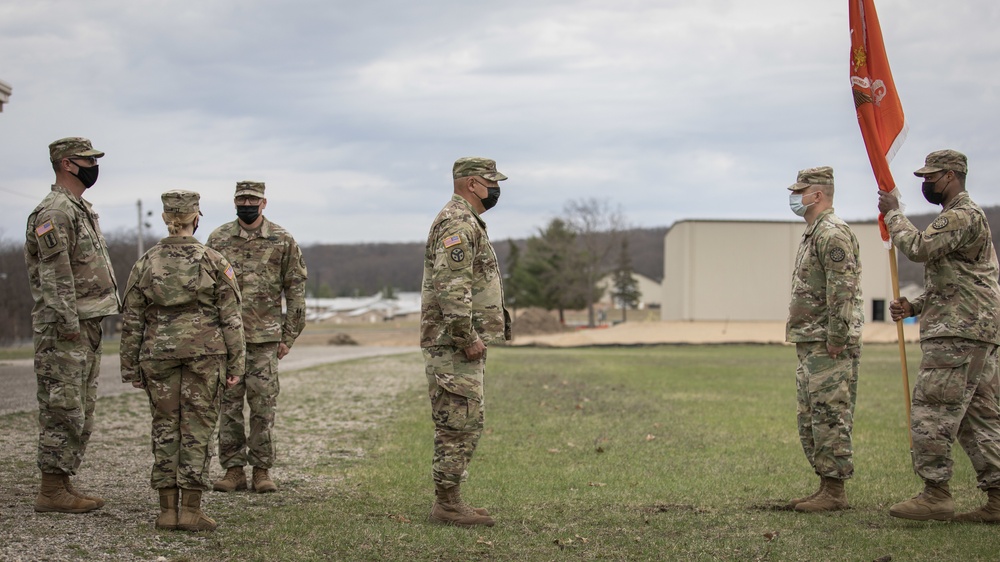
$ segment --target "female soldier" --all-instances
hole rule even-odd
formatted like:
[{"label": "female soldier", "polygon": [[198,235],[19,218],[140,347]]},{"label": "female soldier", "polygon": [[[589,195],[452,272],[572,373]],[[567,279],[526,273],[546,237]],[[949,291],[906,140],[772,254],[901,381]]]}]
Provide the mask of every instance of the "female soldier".
[{"label": "female soldier", "polygon": [[169,234],[139,259],[132,269],[126,290],[120,355],[123,381],[146,390],[151,404],[153,464],[150,485],[159,492],[161,510],[155,528],[195,531],[214,530],[217,524],[200,510],[201,492],[210,488],[209,471],[212,435],[218,419],[222,380],[231,388],[244,373],[245,347],[241,315],[241,297],[232,267],[221,254],[198,242],[193,236],[199,221],[199,193],[176,190],[162,194],[163,216]]}]

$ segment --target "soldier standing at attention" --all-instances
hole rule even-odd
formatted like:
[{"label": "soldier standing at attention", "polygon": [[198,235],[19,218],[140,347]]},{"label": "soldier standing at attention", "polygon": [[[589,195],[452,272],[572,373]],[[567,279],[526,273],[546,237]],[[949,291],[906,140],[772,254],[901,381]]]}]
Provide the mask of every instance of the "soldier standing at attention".
[{"label": "soldier standing at attention", "polygon": [[795,344],[798,361],[796,374],[798,431],[804,452],[820,481],[819,489],[811,495],[791,500],[788,507],[801,512],[822,512],[848,508],[844,484],[853,474],[852,435],[861,350],[861,333],[864,321],[858,241],[849,226],[833,213],[834,187],[833,168],[819,167],[799,171],[796,183],[790,186],[790,207],[795,214],[804,217],[808,225],[802,237],[796,259],[785,339]]},{"label": "soldier standing at attention", "polygon": [[[214,483],[214,491],[229,492],[248,488],[244,467],[248,463],[253,466],[252,487],[258,493],[276,492],[277,488],[269,474],[275,460],[275,446],[272,432],[275,420],[276,402],[279,392],[278,361],[286,356],[305,325],[305,293],[307,273],[301,250],[290,233],[261,214],[267,204],[264,182],[242,181],[236,185],[235,202],[238,219],[217,228],[208,238],[207,245],[220,252],[233,265],[243,296],[243,322],[246,339],[246,375],[236,386],[225,391],[222,400],[219,435],[219,453],[221,466],[227,470],[223,478]],[[249,406],[250,414],[249,436],[244,427],[244,396]],[[282,293],[286,302],[286,315],[282,319]]]},{"label": "soldier standing at attention", "polygon": [[508,178],[497,171],[495,161],[484,158],[466,157],[456,161],[453,168],[454,194],[434,220],[427,239],[422,284],[421,339],[435,430],[432,474],[436,490],[436,500],[429,515],[432,522],[466,526],[495,525],[487,510],[466,505],[460,495],[460,488],[484,427],[484,379],[487,345],[510,340],[510,319],[505,309],[498,262],[480,214],[495,206],[500,194],[499,182]]},{"label": "soldier standing at attention", "polygon": [[169,234],[134,264],[126,289],[120,359],[123,382],[146,389],[151,404],[153,464],[150,485],[159,492],[161,512],[155,523],[156,528],[193,531],[214,530],[218,525],[201,511],[201,495],[210,486],[211,439],[219,413],[219,385],[233,386],[243,376],[245,345],[241,318],[240,295],[233,268],[222,255],[198,242],[193,236],[200,220],[199,193],[177,190],[162,194],[163,216]]},{"label": "soldier standing at attention", "polygon": [[98,223],[98,215],[81,195],[98,180],[98,161],[105,153],[94,149],[87,138],[72,137],[58,140],[49,145],[50,161],[57,179],[50,192],[28,217],[24,253],[34,305],[32,312],[34,339],[34,368],[36,373],[40,428],[37,461],[42,477],[40,489],[33,508],[38,512],[82,513],[102,507],[105,500],[76,491],[69,480],[80,467],[93,428],[102,348],[102,318],[120,312],[120,300],[105,241]]},{"label": "soldier standing at attention", "polygon": [[[924,166],[913,173],[923,179],[922,189],[925,199],[943,210],[925,231],[920,232],[899,210],[898,200],[891,194],[879,191],[879,206],[895,246],[912,261],[925,263],[924,293],[911,302],[904,298],[889,303],[893,320],[919,315],[922,357],[919,376],[913,391],[911,420],[912,458],[915,472],[925,481],[924,490],[914,498],[891,506],[891,516],[916,520],[952,520],[1000,523],[1000,418],[997,350],[1000,343],[1000,270],[987,217],[966,191],[967,156],[953,150],[940,150],[927,155]],[[957,436],[977,473],[978,487],[988,494],[988,503],[977,511],[956,515],[948,484],[952,476],[952,445]]]}]

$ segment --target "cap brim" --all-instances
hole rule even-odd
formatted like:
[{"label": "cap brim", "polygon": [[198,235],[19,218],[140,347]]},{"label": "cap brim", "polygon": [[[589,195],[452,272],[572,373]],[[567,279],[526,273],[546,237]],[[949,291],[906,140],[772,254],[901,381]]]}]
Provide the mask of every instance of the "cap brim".
[{"label": "cap brim", "polygon": [[793,184],[787,188],[790,191],[798,191],[809,187],[813,184],[805,183],[798,182]]},{"label": "cap brim", "polygon": [[941,168],[932,166],[925,166],[913,172],[916,177],[921,177],[927,174],[943,171],[945,169]]},{"label": "cap brim", "polygon": [[249,196],[253,196],[262,198],[265,197],[258,192],[251,190],[241,190],[236,192],[234,197]]},{"label": "cap brim", "polygon": [[102,158],[105,154],[104,152],[92,149],[81,152],[77,153],[73,156],[83,157],[87,157]]},{"label": "cap brim", "polygon": [[488,172],[490,173],[481,174],[481,177],[488,179],[492,181],[498,181],[496,182],[503,181],[509,178],[500,172]]}]

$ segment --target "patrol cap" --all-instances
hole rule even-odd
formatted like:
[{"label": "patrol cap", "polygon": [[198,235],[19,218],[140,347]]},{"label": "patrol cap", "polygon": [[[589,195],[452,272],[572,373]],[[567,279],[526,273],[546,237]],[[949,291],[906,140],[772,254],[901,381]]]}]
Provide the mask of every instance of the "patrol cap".
[{"label": "patrol cap", "polygon": [[925,166],[915,171],[914,175],[919,177],[936,172],[950,170],[963,173],[967,173],[967,157],[963,154],[954,150],[946,149],[932,152],[925,157]]},{"label": "patrol cap", "polygon": [[52,142],[49,146],[50,158],[50,162],[55,162],[68,157],[90,157],[99,158],[103,157],[105,153],[94,149],[89,139],[78,137],[68,137]]},{"label": "patrol cap", "polygon": [[264,182],[258,182],[246,180],[237,182],[235,197],[248,196],[253,196],[261,198],[264,198],[265,186]]},{"label": "patrol cap", "polygon": [[166,192],[161,195],[161,199],[163,206],[163,212],[168,213],[186,214],[195,213],[201,214],[199,204],[200,196],[197,192],[182,190],[172,190]]},{"label": "patrol cap", "polygon": [[497,171],[495,161],[491,159],[479,157],[463,157],[455,161],[453,168],[453,178],[457,179],[462,177],[479,176],[492,181],[502,181],[507,179],[507,176]]},{"label": "patrol cap", "polygon": [[788,187],[788,190],[793,191],[801,190],[811,186],[834,186],[833,171],[832,167],[826,166],[803,169],[798,172],[796,183]]}]

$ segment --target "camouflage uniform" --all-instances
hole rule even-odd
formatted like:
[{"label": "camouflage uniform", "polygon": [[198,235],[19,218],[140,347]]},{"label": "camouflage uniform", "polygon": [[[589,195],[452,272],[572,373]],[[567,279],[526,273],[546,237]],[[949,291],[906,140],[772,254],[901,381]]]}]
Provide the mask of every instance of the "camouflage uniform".
[{"label": "camouflage uniform", "polygon": [[[50,192],[27,218],[24,253],[34,305],[32,315],[40,431],[36,463],[42,473],[74,475],[81,464],[94,424],[98,378],[101,359],[102,318],[120,312],[119,295],[106,244],[91,204],[60,185],[52,185]],[[50,145],[50,161],[55,162],[71,156],[100,158],[104,153],[93,149],[88,140],[74,137],[56,141]],[[79,333],[80,337],[74,341],[67,340],[63,334]]]},{"label": "camouflage uniform", "polygon": [[[235,386],[224,391],[222,402],[219,436],[219,455],[222,468],[242,467],[248,463],[255,467],[268,469],[273,466],[276,453],[272,431],[275,419],[277,397],[280,391],[277,354],[278,344],[283,343],[290,348],[305,326],[305,294],[307,271],[301,249],[288,231],[264,218],[260,226],[253,230],[245,230],[238,220],[220,226],[208,237],[207,244],[225,256],[233,266],[244,298],[243,321],[246,338],[246,376]],[[237,184],[236,197],[246,195],[264,198],[264,183],[243,181]],[[244,396],[250,408],[250,428],[248,437],[244,423]],[[287,312],[282,320],[282,293],[285,299]]]},{"label": "camouflage uniform", "polygon": [[[803,234],[798,251],[792,281],[792,293],[786,330],[786,340],[796,344],[798,363],[796,374],[798,431],[803,449],[816,475],[843,480],[853,476],[852,431],[861,351],[860,340],[864,319],[858,242],[848,225],[834,214],[831,208],[818,215]],[[824,167],[805,170],[799,173],[799,182],[788,188],[796,190],[812,185],[833,185],[832,169]],[[846,348],[837,358],[831,358],[826,350],[828,346]]]},{"label": "camouflage uniform", "polygon": [[[486,354],[478,361],[469,361],[463,351],[480,339],[486,346],[510,340],[510,319],[505,309],[498,260],[487,235],[485,222],[466,200],[455,194],[439,213],[431,226],[426,245],[422,286],[421,337],[435,432],[432,472],[434,481],[439,488],[455,486],[463,480],[483,429],[485,407],[483,390]],[[490,159],[492,170],[475,173],[461,169],[463,159],[456,162],[456,174],[475,175],[498,181],[505,179]]]},{"label": "camouflage uniform", "polygon": [[[952,477],[952,443],[957,438],[968,455],[977,474],[978,486],[983,489],[1000,488],[1000,417],[997,349],[1000,342],[1000,287],[997,280],[1000,271],[989,225],[983,211],[963,190],[942,211],[926,230],[921,232],[898,210],[886,212],[885,221],[894,243],[909,260],[925,263],[924,293],[911,302],[914,314],[920,317],[922,361],[912,400],[911,428],[914,471],[928,483],[947,483]],[[916,172],[918,176],[944,170],[967,171],[965,156],[951,150],[932,153],[927,157],[927,165]]]},{"label": "camouflage uniform", "polygon": [[[126,290],[120,358],[123,382],[143,381],[151,403],[153,465],[150,485],[155,489],[178,488],[193,490],[209,490],[209,465],[212,455],[211,441],[219,412],[220,385],[224,387],[226,376],[243,375],[245,346],[241,316],[241,297],[233,268],[221,254],[203,245],[191,236],[168,236],[153,247],[133,266]],[[173,191],[163,194],[165,209],[171,201],[198,196],[192,192]]]}]

